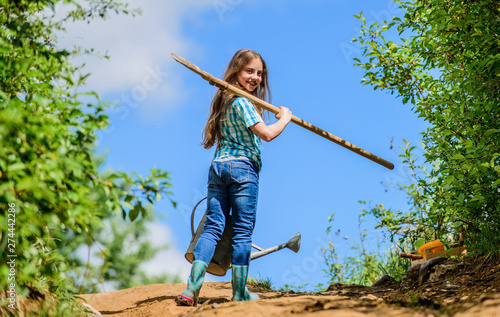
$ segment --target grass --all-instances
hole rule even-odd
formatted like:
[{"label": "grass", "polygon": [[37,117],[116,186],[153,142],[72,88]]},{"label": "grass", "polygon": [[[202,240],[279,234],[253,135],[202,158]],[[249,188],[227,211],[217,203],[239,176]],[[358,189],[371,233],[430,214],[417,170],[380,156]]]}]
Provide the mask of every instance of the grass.
[{"label": "grass", "polygon": [[247,280],[247,284],[251,286],[253,291],[266,292],[268,292],[273,291],[271,278],[267,277],[262,277],[259,272],[259,277],[254,277],[250,276]]}]

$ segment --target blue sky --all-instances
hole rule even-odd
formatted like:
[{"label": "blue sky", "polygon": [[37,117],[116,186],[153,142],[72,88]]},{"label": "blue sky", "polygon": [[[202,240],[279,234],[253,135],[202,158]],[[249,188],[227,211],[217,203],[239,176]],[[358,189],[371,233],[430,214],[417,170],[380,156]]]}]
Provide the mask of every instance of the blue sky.
[{"label": "blue sky", "polygon": [[[143,15],[138,17],[116,16],[87,25],[81,24],[70,26],[60,40],[63,45],[77,44],[109,52],[111,59],[86,58],[87,71],[92,73],[87,88],[97,91],[104,100],[116,101],[119,105],[109,112],[111,128],[99,135],[99,152],[108,152],[105,167],[147,174],[151,166],[171,171],[174,197],[179,207],[175,209],[165,200],[156,207],[157,214],[165,217],[151,228],[151,237],[155,242],[172,243],[172,248],[144,266],[150,272],[178,272],[184,280],[189,273],[189,263],[182,258],[191,238],[189,226],[190,213],[196,202],[205,196],[207,172],[214,149],[205,150],[199,144],[215,88],[170,58],[167,52],[174,52],[219,78],[233,54],[240,48],[250,48],[260,53],[268,64],[273,105],[289,107],[295,115],[395,164],[395,169],[391,171],[293,124],[289,125],[282,135],[271,142],[262,144],[263,169],[261,175],[257,222],[254,234],[254,243],[265,248],[285,242],[298,231],[303,235],[301,249],[298,254],[284,250],[253,261],[250,266],[250,275],[271,278],[275,286],[325,283],[324,265],[319,250],[328,241],[325,232],[330,214],[336,213],[333,229],[341,232],[332,241],[342,256],[358,235],[359,199],[406,210],[408,206],[402,193],[381,183],[406,182],[406,176],[395,151],[389,148],[393,137],[395,150],[402,145],[402,138],[417,144],[426,124],[395,96],[359,84],[364,72],[353,65],[352,57],[361,57],[361,49],[350,40],[358,34],[360,22],[352,16],[362,11],[369,22],[379,21],[400,13],[390,0],[330,1],[323,0],[257,1],[236,0],[140,1],[133,0],[130,7],[142,7]],[[212,281],[230,281],[229,274],[223,278],[209,277]]]}]

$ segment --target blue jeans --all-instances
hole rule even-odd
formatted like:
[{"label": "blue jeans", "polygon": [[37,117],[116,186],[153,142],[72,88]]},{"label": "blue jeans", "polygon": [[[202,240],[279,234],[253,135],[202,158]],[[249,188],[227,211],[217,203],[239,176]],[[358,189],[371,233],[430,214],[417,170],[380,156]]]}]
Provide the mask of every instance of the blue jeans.
[{"label": "blue jeans", "polygon": [[255,226],[259,179],[257,164],[250,160],[232,160],[223,162],[212,162],[209,172],[207,202],[207,218],[204,229],[196,245],[194,252],[194,260],[200,260],[210,264],[215,248],[223,233],[227,217],[231,209],[232,224],[232,256],[231,260],[233,265],[249,265],[253,231]]}]

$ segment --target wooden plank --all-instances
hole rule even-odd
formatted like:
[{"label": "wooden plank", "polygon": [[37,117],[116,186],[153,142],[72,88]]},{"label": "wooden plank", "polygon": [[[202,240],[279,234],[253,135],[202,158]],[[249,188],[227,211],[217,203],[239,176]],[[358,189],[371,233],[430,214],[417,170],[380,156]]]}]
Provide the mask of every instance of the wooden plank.
[{"label": "wooden plank", "polygon": [[427,260],[432,258],[439,257],[444,257],[459,256],[468,254],[466,248],[462,246],[463,247],[457,247],[447,250],[440,251],[436,252],[433,252],[429,254],[429,257],[427,257],[427,252],[426,254],[426,258]]},{"label": "wooden plank", "polygon": [[411,266],[412,266],[424,263],[424,262],[433,258],[440,257],[462,256],[466,255],[467,253],[466,247],[462,246],[460,246],[447,250],[432,252],[432,249],[434,249],[438,247],[443,247],[441,246],[435,246],[433,247],[424,249],[425,257],[422,259],[412,259],[411,262]]}]

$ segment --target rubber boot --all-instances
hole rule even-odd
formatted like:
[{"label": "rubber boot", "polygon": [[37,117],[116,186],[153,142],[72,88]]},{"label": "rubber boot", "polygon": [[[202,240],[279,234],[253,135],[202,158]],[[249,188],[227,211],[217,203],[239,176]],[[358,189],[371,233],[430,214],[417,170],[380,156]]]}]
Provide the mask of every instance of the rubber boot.
[{"label": "rubber boot", "polygon": [[197,306],[199,293],[203,283],[205,275],[208,265],[202,261],[197,260],[192,263],[191,273],[188,279],[187,286],[186,290],[179,296],[178,301],[179,304],[189,306]]},{"label": "rubber boot", "polygon": [[246,284],[248,273],[248,266],[233,265],[232,268],[232,282],[231,280],[233,293],[232,301],[244,301],[255,300],[259,299],[257,294],[250,293],[246,286]]}]

